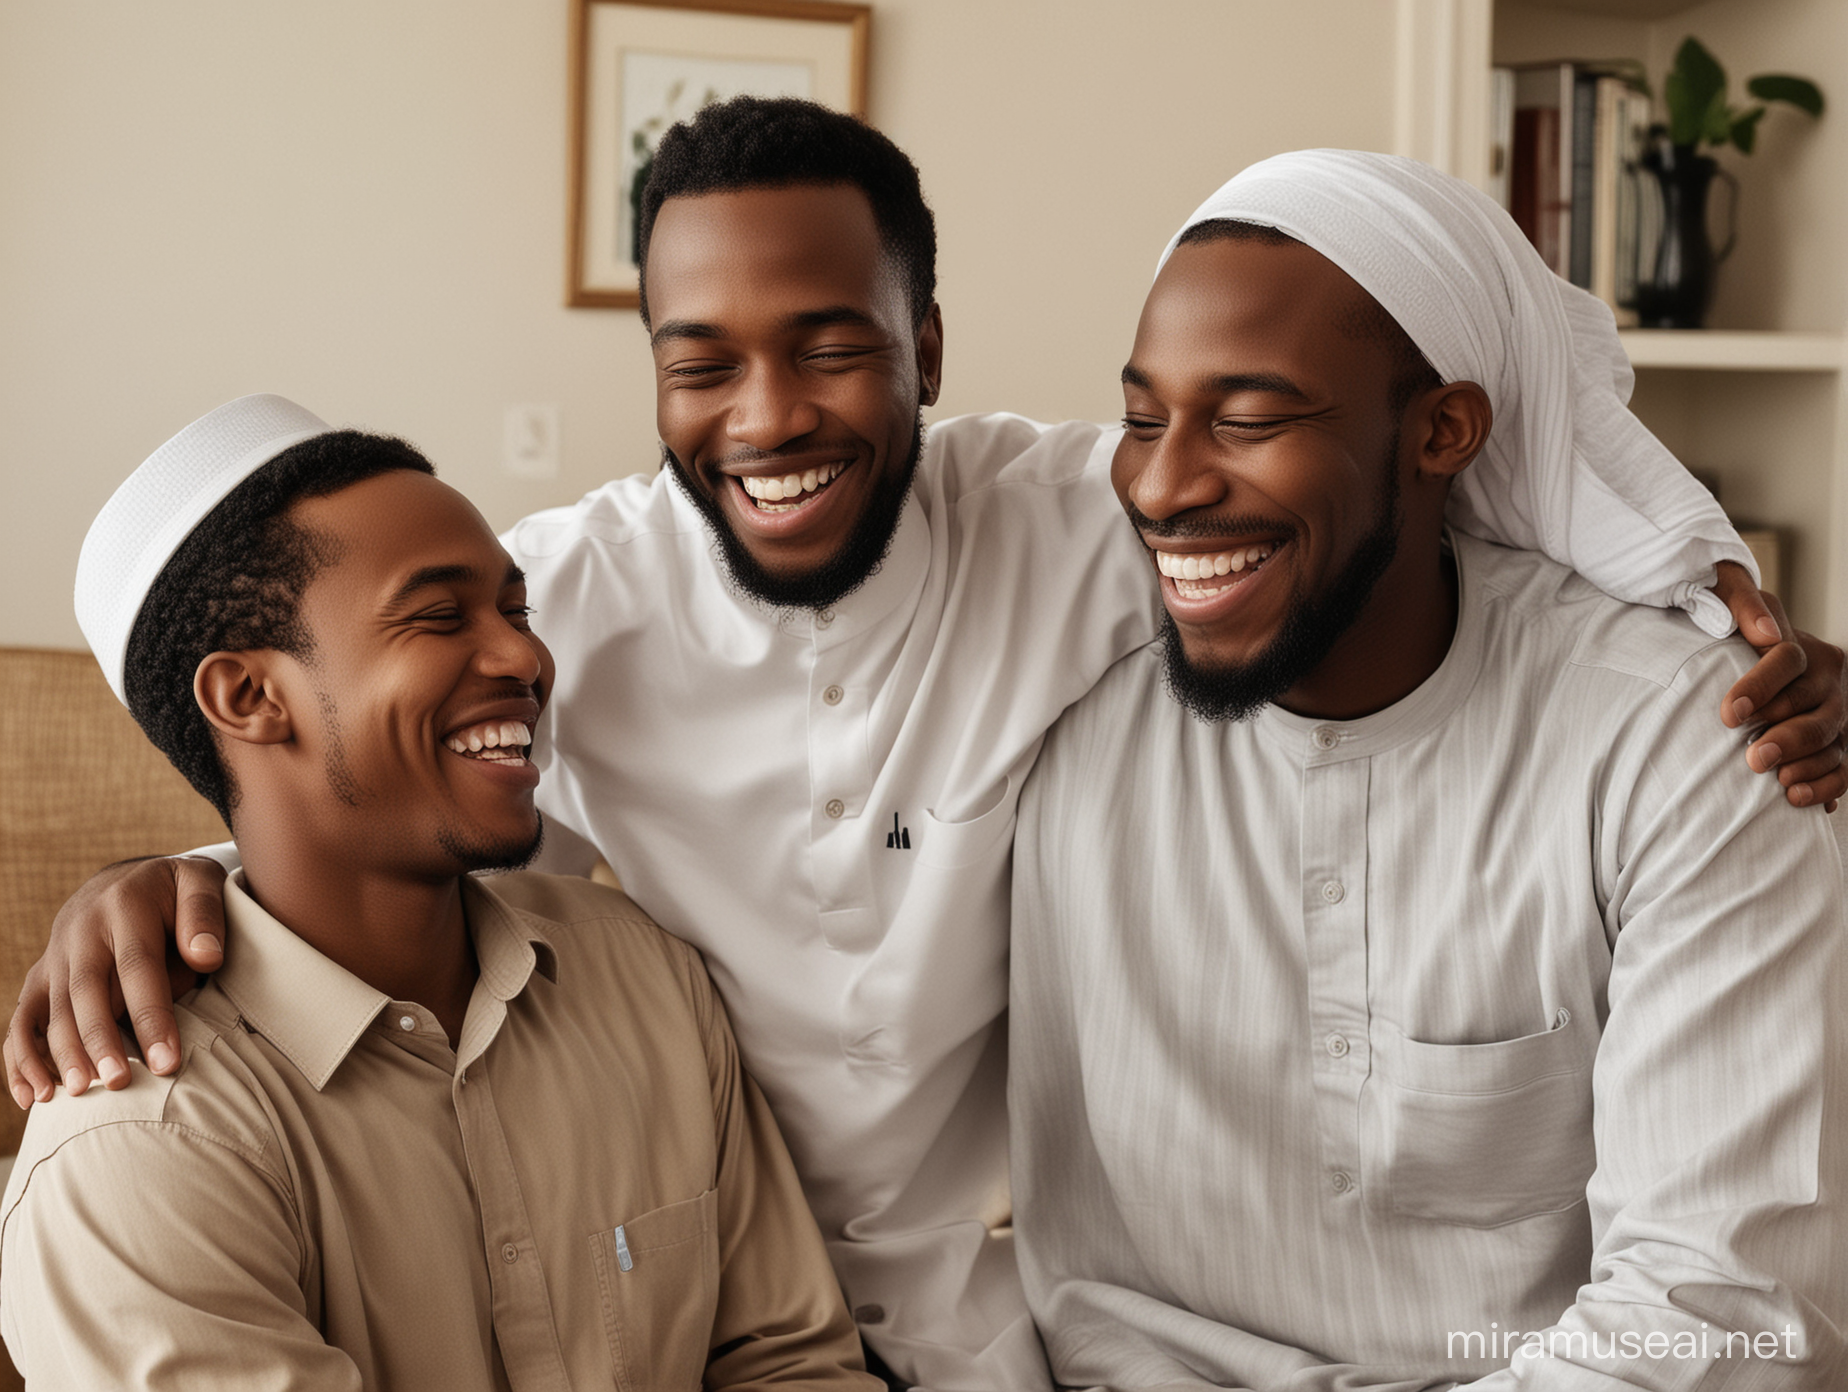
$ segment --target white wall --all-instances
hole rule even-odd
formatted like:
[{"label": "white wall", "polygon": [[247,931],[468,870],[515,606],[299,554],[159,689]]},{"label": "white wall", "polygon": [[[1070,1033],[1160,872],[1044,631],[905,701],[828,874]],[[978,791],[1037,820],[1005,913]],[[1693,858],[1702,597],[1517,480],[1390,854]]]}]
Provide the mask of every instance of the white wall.
[{"label": "white wall", "polygon": [[[0,643],[81,646],[68,594],[81,534],[114,485],[153,447],[194,416],[240,393],[281,391],[335,421],[406,434],[499,525],[655,462],[650,361],[635,312],[561,307],[566,185],[566,0],[7,0],[0,8],[0,475],[16,513],[0,558]],[[1115,380],[1157,252],[1187,212],[1236,168],[1272,152],[1314,144],[1392,148],[1395,5],[1379,0],[882,0],[874,17],[870,116],[917,160],[939,219],[948,358],[942,414],[1006,407],[1045,417],[1114,415],[1121,407]],[[499,472],[502,409],[520,402],[561,404],[564,466],[557,482],[524,484]]]}]

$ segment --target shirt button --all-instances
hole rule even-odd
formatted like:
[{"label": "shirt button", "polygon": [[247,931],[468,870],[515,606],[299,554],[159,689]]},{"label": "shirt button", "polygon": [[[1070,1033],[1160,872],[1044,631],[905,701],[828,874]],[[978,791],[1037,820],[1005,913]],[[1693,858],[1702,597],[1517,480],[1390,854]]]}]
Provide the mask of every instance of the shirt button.
[{"label": "shirt button", "polygon": [[1345,1194],[1353,1188],[1353,1181],[1350,1175],[1344,1171],[1335,1171],[1331,1177],[1331,1187],[1336,1194]]},{"label": "shirt button", "polygon": [[1337,1058],[1345,1057],[1348,1053],[1350,1047],[1346,1037],[1338,1033],[1330,1033],[1325,1040],[1325,1047],[1328,1054]]},{"label": "shirt button", "polygon": [[399,1017],[398,1022],[400,1029],[406,1032],[413,1032],[416,1028],[416,1021],[414,1017],[408,1014]]},{"label": "shirt button", "polygon": [[1322,896],[1326,902],[1332,905],[1341,902],[1345,895],[1345,888],[1339,881],[1331,880],[1323,884],[1321,891]]},{"label": "shirt button", "polygon": [[835,618],[831,609],[824,609],[817,612],[814,619],[815,628],[824,630],[830,627]]},{"label": "shirt button", "polygon": [[517,1247],[511,1243],[503,1244],[501,1252],[504,1262],[511,1264],[517,1262],[519,1253]]},{"label": "shirt button", "polygon": [[831,799],[825,805],[824,810],[829,819],[838,819],[844,815],[845,805],[841,799]]},{"label": "shirt button", "polygon": [[865,1304],[854,1307],[852,1314],[857,1324],[880,1324],[886,1319],[886,1312],[883,1306],[878,1304]]},{"label": "shirt button", "polygon": [[844,697],[844,689],[838,685],[830,685],[823,691],[823,699],[826,704],[831,706],[838,705]]},{"label": "shirt button", "polygon": [[1311,738],[1313,743],[1318,749],[1325,750],[1333,749],[1339,742],[1339,736],[1337,732],[1326,727],[1320,727],[1313,731]]}]

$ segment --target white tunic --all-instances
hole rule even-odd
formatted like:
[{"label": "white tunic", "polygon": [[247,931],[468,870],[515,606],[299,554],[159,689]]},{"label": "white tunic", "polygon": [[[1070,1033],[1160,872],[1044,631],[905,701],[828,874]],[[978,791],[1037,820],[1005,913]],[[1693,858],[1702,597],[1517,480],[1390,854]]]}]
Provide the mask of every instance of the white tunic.
[{"label": "white tunic", "polygon": [[[1060,1382],[1121,1388],[1420,1388],[1488,1375],[1483,1387],[1511,1388],[1510,1357],[1544,1336],[1522,1388],[1841,1387],[1848,1276],[1848,1010],[1837,854],[1824,818],[1789,808],[1776,781],[1751,774],[1714,712],[1752,653],[1660,611],[1621,605],[1546,559],[1461,537],[1459,628],[1441,668],[1406,699],[1359,721],[1315,721],[1268,706],[1248,723],[1201,724],[1164,694],[1158,645],[1123,660],[1053,732],[1022,802],[1013,921],[1014,1190],[1023,1274]],[[1716,1366],[1727,1330],[1774,1337]]]},{"label": "white tunic", "polygon": [[[1005,1211],[1004,1030],[1010,851],[1018,793],[1047,727],[1116,660],[1151,637],[1156,598],[1146,558],[1110,491],[1107,471],[1117,432],[994,416],[936,425],[889,556],[865,586],[820,615],[753,605],[730,590],[701,517],[665,474],[617,480],[578,503],[524,520],[504,539],[528,575],[534,627],[557,655],[558,681],[535,743],[548,836],[561,850],[566,826],[602,850],[630,894],[664,927],[701,948],[731,1013],[744,1058],[774,1106],[862,1331],[895,1368],[933,1387],[1029,1392],[1046,1378],[1008,1246],[983,1221]],[[554,851],[546,868],[585,868]]]}]

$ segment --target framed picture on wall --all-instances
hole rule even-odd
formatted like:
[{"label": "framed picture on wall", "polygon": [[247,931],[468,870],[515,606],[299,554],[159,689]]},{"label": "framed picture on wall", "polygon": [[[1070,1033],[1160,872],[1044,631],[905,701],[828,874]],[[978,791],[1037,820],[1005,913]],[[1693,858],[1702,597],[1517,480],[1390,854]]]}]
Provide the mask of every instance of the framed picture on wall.
[{"label": "framed picture on wall", "polygon": [[574,0],[571,63],[571,157],[567,305],[584,307],[633,307],[638,304],[637,211],[655,149],[667,128],[711,103],[740,95],[799,96],[863,117],[866,106],[866,65],[871,6],[822,0]]}]

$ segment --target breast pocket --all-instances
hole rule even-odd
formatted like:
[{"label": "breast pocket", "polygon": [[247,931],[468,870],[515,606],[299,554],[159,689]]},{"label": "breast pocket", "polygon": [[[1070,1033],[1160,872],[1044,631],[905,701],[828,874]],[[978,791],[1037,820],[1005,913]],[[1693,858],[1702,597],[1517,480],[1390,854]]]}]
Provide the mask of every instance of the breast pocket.
[{"label": "breast pocket", "polygon": [[984,799],[976,815],[957,822],[939,820],[930,808],[922,811],[923,837],[919,853],[922,864],[953,870],[963,869],[994,858],[997,851],[1010,846],[1017,817],[1018,789],[1010,778],[1000,788],[998,796],[992,793]]},{"label": "breast pocket", "polygon": [[659,1208],[589,1237],[618,1388],[631,1392],[695,1392],[700,1387],[709,1352],[717,1301],[719,1256],[716,1223],[716,1190],[709,1190],[699,1197]]},{"label": "breast pocket", "polygon": [[842,1048],[855,1063],[900,1066],[921,1076],[994,1020],[1006,1004],[1007,919],[1012,843],[1017,816],[1018,786],[1010,780],[980,802],[976,815],[962,822],[941,821],[929,809],[919,812],[917,861],[906,867],[902,889],[880,945],[850,987],[843,1005]]},{"label": "breast pocket", "polygon": [[1400,1216],[1488,1229],[1580,1204],[1594,1167],[1591,1073],[1597,1038],[1589,1024],[1566,1016],[1548,1032],[1488,1044],[1440,1045],[1413,1040],[1390,1026],[1377,1027],[1363,1113],[1366,1143],[1363,1183],[1372,1203]]}]

